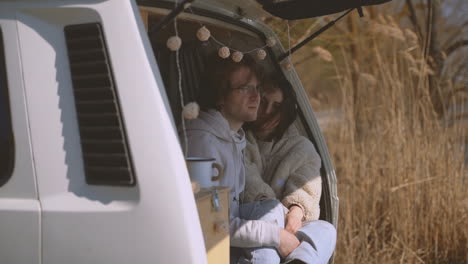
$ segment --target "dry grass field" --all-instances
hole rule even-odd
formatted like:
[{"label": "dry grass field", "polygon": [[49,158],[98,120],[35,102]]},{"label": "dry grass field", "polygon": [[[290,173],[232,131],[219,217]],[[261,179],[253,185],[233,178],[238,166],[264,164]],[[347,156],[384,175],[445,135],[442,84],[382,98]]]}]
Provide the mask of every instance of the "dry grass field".
[{"label": "dry grass field", "polygon": [[[375,20],[368,20],[360,25],[361,36],[352,39],[357,54],[350,54],[349,50],[338,49],[328,67],[334,71],[331,81],[336,83],[339,108],[344,114],[342,121],[335,123],[324,131],[332,158],[337,171],[340,205],[337,249],[335,259],[336,264],[355,263],[434,263],[461,264],[468,263],[468,172],[464,167],[461,141],[466,139],[468,129],[459,122],[448,124],[436,115],[429,94],[428,78],[433,72],[423,59],[423,49],[411,30],[402,28],[386,16]],[[450,90],[450,83],[439,83],[441,91]],[[306,71],[307,63],[296,66],[299,73]],[[320,58],[322,50],[316,52],[315,64]],[[461,98],[451,97],[448,103],[454,103]]]}]

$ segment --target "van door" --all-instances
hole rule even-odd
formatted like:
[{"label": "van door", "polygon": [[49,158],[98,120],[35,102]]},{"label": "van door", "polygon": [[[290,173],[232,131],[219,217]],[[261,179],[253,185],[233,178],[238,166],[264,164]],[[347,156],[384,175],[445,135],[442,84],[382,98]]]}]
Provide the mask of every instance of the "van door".
[{"label": "van door", "polygon": [[36,182],[32,162],[29,131],[27,121],[27,113],[24,100],[24,89],[22,81],[22,71],[18,46],[18,37],[15,19],[15,12],[11,12],[4,4],[0,2],[0,262],[7,264],[36,264],[41,263],[40,238],[40,205],[38,199]]}]

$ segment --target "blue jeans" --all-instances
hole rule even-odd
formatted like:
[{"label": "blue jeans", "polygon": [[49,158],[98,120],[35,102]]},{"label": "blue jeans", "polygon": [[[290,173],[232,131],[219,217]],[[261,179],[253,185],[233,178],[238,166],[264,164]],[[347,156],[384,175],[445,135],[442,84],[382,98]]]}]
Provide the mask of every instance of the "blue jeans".
[{"label": "blue jeans", "polygon": [[[303,226],[296,234],[301,243],[297,249],[284,259],[285,264],[294,260],[300,260],[305,263],[323,264],[327,263],[334,250],[336,242],[336,231],[333,225],[325,221],[318,220],[306,223]],[[275,223],[281,228],[285,228],[285,216],[288,210],[277,200],[268,199],[240,205],[240,218],[248,220],[260,220]],[[244,248],[246,249],[231,248],[231,264],[245,264],[249,263],[256,264],[277,264],[281,263],[281,257],[275,248],[271,247],[259,247],[257,248]]]}]

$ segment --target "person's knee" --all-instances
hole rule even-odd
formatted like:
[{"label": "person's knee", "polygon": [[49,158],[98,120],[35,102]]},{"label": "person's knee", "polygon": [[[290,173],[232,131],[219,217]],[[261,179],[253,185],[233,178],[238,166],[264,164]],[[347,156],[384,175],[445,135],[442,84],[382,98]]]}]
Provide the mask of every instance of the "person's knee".
[{"label": "person's knee", "polygon": [[296,235],[300,240],[304,240],[312,244],[317,246],[321,244],[326,247],[335,247],[336,241],[337,232],[335,227],[331,223],[321,220],[318,220],[306,223],[296,234]]},{"label": "person's knee", "polygon": [[323,231],[324,236],[328,238],[333,247],[335,247],[336,243],[337,235],[337,231],[335,227],[330,223],[326,221],[321,220],[317,220],[318,223],[321,227],[322,233]]}]

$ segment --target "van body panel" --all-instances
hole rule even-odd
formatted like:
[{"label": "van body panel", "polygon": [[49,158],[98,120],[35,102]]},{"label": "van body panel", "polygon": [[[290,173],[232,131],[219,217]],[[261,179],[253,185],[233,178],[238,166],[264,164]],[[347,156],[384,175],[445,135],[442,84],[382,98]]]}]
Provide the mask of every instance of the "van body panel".
[{"label": "van body panel", "polygon": [[[184,160],[170,115],[166,109],[167,101],[159,87],[162,83],[136,4],[130,1],[87,1],[82,5],[59,1],[42,1],[24,5],[19,9],[14,9],[14,4],[9,4],[16,14],[19,44],[23,75],[29,119],[34,164],[38,185],[38,194],[42,210],[41,221],[42,234],[42,257],[36,256],[36,260],[49,263],[206,263],[206,254],[194,199]],[[106,42],[137,182],[135,186],[129,187],[96,186],[88,185],[85,180],[79,132],[66,45],[63,29],[65,25],[98,22],[102,25]]]},{"label": "van body panel", "polygon": [[0,28],[2,33],[6,67],[7,87],[9,91],[10,106],[15,153],[14,158],[14,165],[11,177],[5,184],[0,187],[0,249],[1,263],[12,264],[18,263],[31,264],[41,263],[40,246],[41,231],[40,226],[40,207],[33,165],[28,124],[28,120],[23,81],[17,30],[16,14],[11,9],[2,7],[0,2]]},{"label": "van body panel", "polygon": [[14,264],[18,263],[31,264],[37,264],[41,263],[40,250],[40,207],[37,200],[23,199],[16,199],[0,198],[0,250],[1,262],[7,264]]}]

